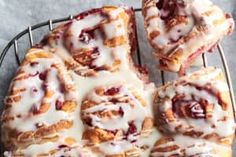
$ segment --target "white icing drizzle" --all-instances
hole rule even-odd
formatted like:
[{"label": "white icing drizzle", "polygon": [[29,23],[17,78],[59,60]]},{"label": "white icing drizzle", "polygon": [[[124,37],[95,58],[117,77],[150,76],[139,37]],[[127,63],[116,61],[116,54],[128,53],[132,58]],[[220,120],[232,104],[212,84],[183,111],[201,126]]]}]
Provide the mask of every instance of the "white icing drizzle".
[{"label": "white icing drizzle", "polygon": [[93,28],[100,24],[104,19],[100,14],[96,14],[94,15],[90,15],[86,16],[83,20],[73,20],[73,21],[68,31],[71,32],[71,36],[69,38],[70,41],[65,41],[68,42],[72,42],[74,47],[80,49],[80,48],[84,48],[89,47],[96,46],[96,40],[92,40],[94,41],[87,43],[89,44],[85,43],[79,41],[78,38],[83,30],[86,28]]},{"label": "white icing drizzle", "polygon": [[[97,105],[92,107],[84,110],[82,114],[82,115],[86,117],[90,117],[92,120],[92,125],[99,128],[108,130],[112,130],[121,129],[127,131],[127,130],[129,126],[128,124],[130,121],[134,121],[135,125],[137,127],[137,132],[140,132],[141,130],[142,123],[145,117],[147,116],[146,112],[146,108],[142,106],[142,104],[128,91],[127,87],[123,86],[121,88],[117,87],[120,91],[119,92],[116,96],[100,97],[94,93],[96,92],[94,90],[91,94],[91,98],[89,98],[89,100],[94,101],[99,104]],[[101,118],[96,115],[93,115],[94,112],[98,112],[119,111],[120,108],[123,112],[123,116],[114,117],[110,117],[113,118],[109,120]],[[132,104],[127,103],[123,102],[119,102],[115,103],[109,102],[109,99],[117,99],[117,101],[131,100]],[[144,113],[141,116],[140,113]]]}]

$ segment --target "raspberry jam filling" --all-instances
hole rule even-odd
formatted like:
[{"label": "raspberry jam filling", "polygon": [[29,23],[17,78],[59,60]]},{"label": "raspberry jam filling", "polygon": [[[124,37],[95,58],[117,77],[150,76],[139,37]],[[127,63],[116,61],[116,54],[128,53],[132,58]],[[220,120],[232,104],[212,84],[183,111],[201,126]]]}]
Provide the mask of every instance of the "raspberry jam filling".
[{"label": "raspberry jam filling", "polygon": [[204,100],[200,100],[199,102],[195,100],[180,100],[173,98],[175,99],[172,99],[173,106],[173,110],[175,114],[176,114],[181,118],[188,117],[195,119],[205,119],[206,117],[206,110],[207,102]]},{"label": "raspberry jam filling", "polygon": [[79,52],[78,53],[73,55],[73,57],[76,61],[85,66],[93,67],[92,66],[93,62],[100,54],[100,52],[99,52],[97,47],[94,48],[90,50]]},{"label": "raspberry jam filling", "polygon": [[115,87],[111,87],[113,88],[108,89],[103,93],[106,95],[107,95],[111,96],[119,93],[120,91],[120,89]]},{"label": "raspberry jam filling", "polygon": [[79,41],[80,41],[87,44],[89,43],[89,41],[95,38],[94,34],[94,30],[96,29],[92,28],[94,29],[83,29],[80,34],[79,37]]},{"label": "raspberry jam filling", "polygon": [[171,19],[175,17],[175,16],[179,14],[179,10],[180,8],[184,8],[186,5],[184,1],[182,0],[159,0],[156,4],[157,7],[160,11],[161,9],[161,19],[166,21]]},{"label": "raspberry jam filling", "polygon": [[[189,118],[198,119],[205,119],[209,117],[210,116],[211,117],[208,112],[209,106],[211,106],[208,101],[202,98],[198,98],[193,95],[192,98],[192,100],[187,100],[184,93],[180,94],[178,94],[174,97],[172,99],[172,108],[174,113],[178,116],[182,118],[189,117]],[[198,91],[200,91],[204,90],[205,91],[210,95],[214,96],[218,100],[218,104],[220,104],[223,110],[224,108],[224,111],[227,107],[227,105],[221,98],[219,93],[214,91],[209,87],[208,86],[204,87],[203,87],[189,83],[185,83],[187,84],[183,84],[183,86],[191,86],[195,87]]]}]

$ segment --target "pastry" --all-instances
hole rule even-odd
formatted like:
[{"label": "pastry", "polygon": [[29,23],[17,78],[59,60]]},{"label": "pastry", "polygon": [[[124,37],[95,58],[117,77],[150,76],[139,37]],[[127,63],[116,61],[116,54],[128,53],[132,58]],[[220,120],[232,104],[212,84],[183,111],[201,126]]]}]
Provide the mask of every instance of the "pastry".
[{"label": "pastry", "polygon": [[65,60],[67,67],[74,70],[80,75],[83,76],[93,76],[97,75],[97,73],[106,71],[109,72],[114,72],[120,69],[122,62],[123,57],[130,57],[131,52],[136,48],[134,43],[135,39],[134,29],[135,25],[134,21],[133,12],[131,9],[123,7],[118,8],[114,7],[102,7],[104,8],[93,9],[75,16],[73,20],[67,23],[56,28],[47,36],[41,42],[40,46],[48,47],[50,51],[57,53]]},{"label": "pastry", "polygon": [[[164,86],[159,88],[156,95],[155,99],[156,109],[156,123],[159,130],[165,135],[169,136],[171,142],[173,139],[176,135],[181,135],[193,138],[194,139],[199,139],[219,145],[223,145],[230,148],[232,144],[234,136],[235,128],[235,124],[232,111],[232,108],[227,85],[225,82],[223,74],[221,70],[211,67],[192,73],[191,75],[183,77],[175,81],[169,83]],[[180,152],[183,148],[178,147]],[[185,156],[184,154],[179,156]],[[188,142],[189,140],[185,141]]]},{"label": "pastry", "polygon": [[16,73],[16,75],[13,79],[9,89],[8,95],[5,99],[5,109],[2,118],[2,128],[3,132],[2,137],[6,148],[26,147],[31,144],[42,143],[49,141],[53,141],[60,138],[59,133],[72,127],[73,123],[73,117],[71,114],[75,109],[77,105],[76,98],[76,92],[73,81],[67,72],[61,61],[58,57],[51,53],[46,52],[40,49],[30,49],[27,54],[21,66]]},{"label": "pastry", "polygon": [[118,148],[121,148],[119,154],[111,154],[114,156],[118,156],[121,154],[136,153],[138,148],[137,149],[135,145],[141,136],[148,136],[152,132],[153,128],[153,119],[147,113],[147,106],[145,101],[139,93],[133,88],[129,85],[118,84],[102,87],[96,87],[86,96],[81,105],[81,117],[85,125],[87,126],[83,134],[83,139],[87,140],[94,144],[102,144],[99,146],[101,150],[102,149],[109,147],[110,143],[113,143],[113,147],[118,147],[114,152],[117,152]]},{"label": "pastry", "polygon": [[160,63],[159,67],[163,70],[178,72],[182,75],[185,71],[185,69],[193,63],[196,57],[203,53],[203,52],[211,50],[219,41],[224,36],[230,34],[233,30],[234,26],[234,22],[230,15],[223,12],[219,7],[215,5],[209,0],[200,1],[198,0],[142,0],[142,11],[144,18],[147,35],[149,41],[152,46],[155,50],[155,56],[159,59]]}]

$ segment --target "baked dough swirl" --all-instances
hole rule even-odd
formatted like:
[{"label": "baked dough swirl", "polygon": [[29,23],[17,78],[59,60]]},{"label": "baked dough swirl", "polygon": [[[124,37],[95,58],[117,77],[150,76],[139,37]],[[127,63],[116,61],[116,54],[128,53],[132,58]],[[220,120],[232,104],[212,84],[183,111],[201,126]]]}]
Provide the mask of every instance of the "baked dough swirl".
[{"label": "baked dough swirl", "polygon": [[12,149],[16,147],[20,147],[23,148],[31,144],[42,143],[49,141],[54,141],[60,137],[59,132],[70,128],[73,124],[73,117],[70,113],[74,111],[77,105],[76,98],[77,93],[76,92],[71,78],[68,74],[61,60],[53,54],[44,51],[40,49],[30,49],[26,55],[24,60],[21,66],[18,70],[10,86],[8,95],[5,99],[5,103],[6,107],[3,113],[2,120],[2,136],[6,148]]},{"label": "baked dough swirl", "polygon": [[234,136],[235,124],[234,122],[228,88],[225,82],[222,71],[218,69],[212,68],[208,68],[194,73],[189,76],[183,77],[178,80],[168,84],[158,90],[156,97],[157,113],[157,124],[159,129],[164,132],[168,134],[180,134],[197,138],[201,138],[223,144],[230,145],[232,144],[232,140]]},{"label": "baked dough swirl", "polygon": [[134,24],[133,13],[131,9],[123,7],[118,8],[114,7],[104,7],[102,8],[94,9],[87,11],[75,16],[73,20],[55,29],[47,36],[41,41],[41,46],[48,45],[49,50],[53,52],[57,52],[60,56],[62,50],[69,52],[66,56],[63,52],[62,58],[65,62],[69,69],[72,69],[82,76],[96,76],[100,72],[113,72],[117,71],[122,63],[123,57],[129,57],[134,48],[134,29],[135,25]]},{"label": "baked dough swirl", "polygon": [[[139,140],[140,136],[147,136],[151,133],[153,125],[152,118],[147,115],[146,106],[147,108],[145,101],[139,93],[133,88],[128,85],[124,84],[117,84],[113,85],[101,87],[97,87],[89,93],[85,99],[82,103],[81,108],[81,117],[85,125],[87,126],[83,134],[83,139],[89,140],[91,143],[96,144],[101,143],[100,149],[104,149],[104,145],[111,143],[114,145],[118,145],[119,149],[124,150],[119,152],[119,154],[112,154],[114,155],[118,155],[123,153],[132,152],[134,151],[135,144]],[[115,150],[115,146],[113,146],[114,151],[117,152],[117,150]],[[103,143],[106,142],[106,144]]]}]

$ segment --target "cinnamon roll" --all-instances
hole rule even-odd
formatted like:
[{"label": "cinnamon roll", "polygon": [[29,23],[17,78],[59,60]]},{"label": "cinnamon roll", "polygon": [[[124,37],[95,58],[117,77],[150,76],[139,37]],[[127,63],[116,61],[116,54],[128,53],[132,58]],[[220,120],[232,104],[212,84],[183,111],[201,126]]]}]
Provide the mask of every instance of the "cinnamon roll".
[{"label": "cinnamon roll", "polygon": [[124,7],[104,7],[87,11],[75,16],[73,20],[54,29],[49,35],[45,37],[41,43],[41,45],[45,45],[44,49],[45,48],[52,52],[57,54],[62,57],[69,69],[73,69],[77,73],[82,76],[94,76],[101,72],[113,72],[118,71],[123,63],[124,58],[130,58],[130,53],[135,49],[134,46],[135,37],[134,32],[135,23],[134,22],[133,12],[131,9]]},{"label": "cinnamon roll", "polygon": [[160,60],[160,68],[164,70],[179,72],[183,74],[185,70],[195,59],[199,55],[204,52],[212,49],[218,42],[223,36],[227,35],[233,31],[234,23],[233,19],[231,18],[229,14],[225,14],[219,7],[215,5],[209,0],[200,1],[198,0],[143,0],[142,11],[144,18],[146,30],[148,39],[150,43],[155,50],[155,54]]},{"label": "cinnamon roll", "polygon": [[5,99],[5,109],[2,118],[2,137],[6,148],[13,150],[17,147],[23,148],[32,144],[43,143],[49,141],[55,141],[60,138],[60,133],[72,127],[74,119],[71,113],[74,111],[77,105],[76,98],[77,95],[74,87],[74,83],[66,70],[62,61],[58,57],[51,53],[43,51],[42,49],[30,49],[26,55],[22,64],[18,70],[10,86],[8,94]]},{"label": "cinnamon roll", "polygon": [[[105,152],[109,156],[114,155],[119,156],[119,154],[125,154],[128,156],[132,156],[126,154],[138,153],[140,152],[135,145],[140,138],[140,136],[148,136],[152,131],[153,124],[152,117],[147,116],[147,108],[145,101],[136,89],[128,85],[118,84],[109,86],[97,87],[89,93],[82,103],[81,108],[81,117],[83,121],[86,126],[86,128],[83,134],[83,138],[89,141],[94,144],[101,144],[98,146],[100,150]],[[111,148],[108,150],[106,149]]]},{"label": "cinnamon roll", "polygon": [[176,136],[172,137],[164,137],[158,140],[155,144],[151,151],[150,156],[153,157],[231,157],[232,153],[230,147],[219,145],[202,140],[187,137],[181,136]]},{"label": "cinnamon roll", "polygon": [[206,139],[220,143],[228,145],[232,145],[232,140],[234,136],[235,127],[235,123],[233,118],[231,102],[229,97],[229,93],[227,85],[225,82],[223,74],[221,70],[210,67],[205,69],[195,72],[189,76],[183,77],[176,81],[169,83],[163,87],[159,88],[155,99],[157,110],[157,119],[156,119],[158,127],[163,133],[168,134],[181,134],[192,137]]}]

